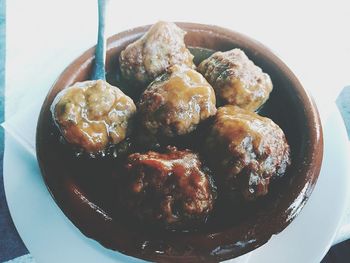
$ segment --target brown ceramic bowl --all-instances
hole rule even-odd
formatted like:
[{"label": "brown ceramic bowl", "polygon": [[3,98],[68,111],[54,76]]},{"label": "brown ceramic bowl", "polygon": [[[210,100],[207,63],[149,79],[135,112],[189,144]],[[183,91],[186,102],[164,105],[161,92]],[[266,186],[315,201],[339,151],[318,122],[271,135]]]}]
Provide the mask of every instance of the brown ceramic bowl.
[{"label": "brown ceramic bowl", "polygon": [[[113,211],[114,188],[106,171],[108,165],[95,161],[77,160],[69,156],[61,149],[57,133],[51,119],[50,106],[57,93],[76,82],[89,79],[94,57],[94,47],[88,50],[67,67],[50,90],[42,107],[37,128],[37,156],[45,182],[54,199],[69,219],[80,229],[83,234],[96,240],[106,247],[131,256],[154,261],[173,262],[215,261],[233,258],[248,252],[264,244],[274,235],[282,231],[297,215],[305,204],[315,185],[320,169],[323,153],[323,143],[321,123],[315,104],[288,67],[267,48],[258,42],[238,33],[215,26],[189,23],[177,23],[180,27],[187,31],[186,42],[188,46],[224,51],[237,47],[242,48],[252,60],[271,76],[274,85],[274,89],[268,101],[261,112],[275,121],[284,130],[292,152],[292,163],[283,179],[272,185],[269,195],[248,212],[234,211],[240,215],[237,220],[221,223],[219,219],[214,223],[196,232],[186,233],[147,231],[147,227],[135,227],[128,224],[120,213]],[[106,68],[110,72],[117,72],[119,54],[127,45],[140,37],[148,30],[149,26],[143,26],[117,34],[111,37],[108,42]],[[207,55],[199,50],[196,60],[200,60]]]}]

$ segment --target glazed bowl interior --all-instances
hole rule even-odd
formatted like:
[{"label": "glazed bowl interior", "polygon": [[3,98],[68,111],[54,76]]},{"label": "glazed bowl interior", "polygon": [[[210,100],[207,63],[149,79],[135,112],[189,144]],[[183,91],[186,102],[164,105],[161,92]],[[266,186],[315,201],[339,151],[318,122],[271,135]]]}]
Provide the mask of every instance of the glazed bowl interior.
[{"label": "glazed bowl interior", "polygon": [[[93,238],[106,247],[128,255],[154,261],[180,262],[207,261],[215,261],[233,258],[250,251],[266,243],[272,235],[281,232],[298,214],[310,195],[318,177],[322,159],[323,149],[322,130],[317,110],[313,102],[294,75],[283,62],[268,49],[261,44],[241,34],[215,26],[187,23],[178,23],[187,33],[185,41],[195,54],[195,63],[199,62],[210,54],[205,49],[225,51],[234,48],[240,48],[259,66],[271,76],[274,87],[269,99],[259,113],[270,118],[282,128],[291,147],[292,163],[282,180],[272,183],[269,195],[248,212],[230,211],[238,216],[236,220],[222,222],[216,221],[207,227],[195,232],[156,232],[133,227],[120,219],[121,215],[110,210],[114,203],[113,184],[107,183],[109,179],[105,169],[113,168],[113,164],[100,162],[76,160],[68,156],[60,149],[58,136],[52,121],[50,106],[57,93],[76,82],[89,79],[94,58],[94,48],[87,51],[67,67],[50,90],[42,107],[37,128],[37,156],[45,182],[54,199],[69,219],[87,236]],[[133,91],[118,81],[118,55],[130,43],[136,40],[146,32],[149,26],[144,26],[112,36],[108,42],[106,68],[109,82],[120,87],[127,94]],[[95,181],[91,178],[91,174],[98,175],[99,180]]]}]

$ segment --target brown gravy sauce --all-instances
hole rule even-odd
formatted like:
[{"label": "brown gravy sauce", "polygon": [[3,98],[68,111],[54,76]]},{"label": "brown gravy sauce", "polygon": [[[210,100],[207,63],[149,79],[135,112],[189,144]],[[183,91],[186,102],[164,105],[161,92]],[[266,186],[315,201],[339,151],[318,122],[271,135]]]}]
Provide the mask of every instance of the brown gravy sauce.
[{"label": "brown gravy sauce", "polygon": [[[72,200],[77,198],[65,199],[66,195],[76,195],[80,201],[89,207],[79,210],[79,218],[75,217],[77,211],[71,211],[76,206],[72,203],[64,207],[65,212],[84,234],[96,240],[105,246],[127,254],[139,256],[143,258],[153,258],[156,254],[170,256],[169,261],[175,261],[172,257],[182,255],[199,255],[194,247],[190,246],[192,240],[200,236],[207,236],[208,243],[200,244],[205,248],[211,247],[214,239],[217,246],[212,247],[212,252],[206,260],[214,260],[222,254],[230,253],[235,250],[241,250],[245,245],[255,241],[253,230],[245,235],[246,240],[240,240],[228,247],[219,245],[226,242],[230,237],[218,237],[217,233],[224,231],[229,227],[239,226],[242,222],[254,222],[254,218],[264,216],[265,210],[270,210],[278,204],[284,188],[290,183],[288,176],[271,184],[269,194],[255,202],[234,207],[219,196],[217,200],[214,211],[205,224],[197,227],[180,231],[167,231],[137,222],[126,214],[116,203],[116,186],[118,182],[118,172],[122,171],[124,157],[120,155],[117,159],[112,156],[102,159],[97,158],[91,159],[84,155],[76,157],[70,147],[62,143],[62,139],[53,121],[48,128],[51,132],[46,143],[53,152],[48,159],[48,166],[52,163],[59,161],[63,167],[61,178],[46,177],[45,179],[59,204],[65,200]],[[202,137],[210,120],[203,123],[191,134],[169,141],[163,141],[163,145],[173,145],[181,149],[188,148],[196,152],[201,150]],[[137,102],[140,94],[137,90],[130,89],[121,78],[119,72],[107,72],[107,82],[118,87]],[[214,51],[200,48],[189,48],[195,56],[194,60],[196,64],[209,56]],[[150,150],[134,144],[130,152],[144,152]],[[84,220],[91,213],[96,213],[98,219],[93,223]],[[262,115],[269,117],[271,113],[268,101],[266,107],[260,111]],[[243,228],[234,231],[248,231]],[[184,238],[189,242],[180,242]]]}]

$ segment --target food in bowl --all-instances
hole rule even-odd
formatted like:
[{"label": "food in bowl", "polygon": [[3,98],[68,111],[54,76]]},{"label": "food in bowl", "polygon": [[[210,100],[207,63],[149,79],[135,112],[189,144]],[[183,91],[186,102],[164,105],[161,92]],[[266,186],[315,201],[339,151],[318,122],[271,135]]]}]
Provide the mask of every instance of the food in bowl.
[{"label": "food in bowl", "polygon": [[160,21],[152,26],[141,38],[127,46],[126,49],[121,52],[119,59],[121,72],[123,77],[130,82],[140,86],[140,90],[165,71],[169,66],[176,65],[186,65],[191,68],[195,66],[193,62],[193,56],[187,48],[184,42],[184,37],[186,33],[174,23]]},{"label": "food in bowl", "polygon": [[248,110],[255,111],[261,107],[266,102],[273,87],[273,86],[270,76],[262,71],[262,69],[254,64],[241,49],[236,48],[225,52],[217,51],[198,65],[198,70],[209,82],[213,87],[219,100],[224,104],[228,104],[235,105]]},{"label": "food in bowl", "polygon": [[216,100],[214,90],[201,74],[194,70],[185,66],[175,65],[168,68],[166,73],[162,74],[153,81],[142,94],[138,105],[138,109],[142,126],[145,129],[152,135],[171,137],[188,134],[194,130],[200,122],[205,120],[216,114]]},{"label": "food in bowl", "polygon": [[131,131],[132,119],[136,111],[136,107],[132,99],[126,95],[118,88],[113,86],[102,80],[92,81],[79,82],[68,88],[63,90],[56,96],[51,109],[53,118],[62,135],[66,141],[80,151],[86,152],[92,156],[102,153],[111,145],[116,145],[125,139],[127,135]]},{"label": "food in bowl", "polygon": [[[50,108],[57,94],[75,83],[88,80],[92,68],[94,48],[90,49],[75,61],[64,71],[47,96],[40,115],[37,132],[37,156],[46,183],[57,203],[70,220],[87,236],[96,240],[104,246],[128,255],[153,261],[179,262],[218,261],[229,259],[250,251],[266,243],[272,235],[281,232],[298,214],[311,193],[317,179],[322,158],[322,130],[315,105],[292,73],[282,61],[261,44],[238,33],[214,26],[186,23],[176,23],[180,28],[187,32],[185,40],[187,47],[194,56],[194,60],[197,65],[217,51],[225,52],[237,48],[241,48],[252,61],[271,77],[274,87],[268,99],[259,110],[258,114],[271,119],[282,129],[290,146],[291,164],[286,170],[284,175],[270,181],[267,194],[258,196],[252,200],[243,200],[239,207],[234,207],[232,200],[225,192],[224,185],[218,181],[221,176],[207,156],[205,149],[205,142],[214,123],[215,115],[200,122],[193,131],[185,135],[176,135],[164,140],[154,152],[160,154],[166,153],[167,146],[176,146],[179,151],[190,151],[198,156],[205,174],[212,174],[213,188],[217,188],[212,210],[200,220],[188,221],[184,224],[172,225],[139,217],[125,207],[120,207],[119,188],[125,175],[126,156],[115,156],[108,158],[101,156],[92,160],[68,155],[60,140],[61,133],[52,119]],[[140,98],[138,94],[133,93],[132,86],[124,82],[120,72],[119,56],[124,49],[145,34],[150,27],[144,26],[123,32],[112,37],[108,44],[106,61],[107,81],[112,85],[118,87],[137,104]],[[146,154],[153,150],[146,145],[131,147],[129,154]],[[139,130],[139,119],[135,117],[135,129],[119,145],[126,141],[132,142]],[[217,100],[216,107],[228,106]],[[207,165],[212,173],[204,170]],[[214,160],[216,152],[210,154]],[[155,226],[151,227],[152,221]]]},{"label": "food in bowl", "polygon": [[229,105],[219,108],[204,144],[206,154],[215,167],[217,172],[216,177],[217,181],[221,182],[223,194],[228,196],[235,201],[242,197],[246,200],[253,200],[268,193],[270,181],[284,175],[287,168],[291,164],[290,155],[290,148],[285,137],[284,133],[280,127],[268,118],[262,117],[255,113],[232,105]]},{"label": "food in bowl", "polygon": [[[193,132],[200,123],[212,117],[208,134],[202,137],[204,146],[192,153],[191,149],[178,150],[175,146],[163,144],[159,147],[167,150],[164,154],[146,149],[146,153],[133,153],[127,157],[125,175],[120,177],[119,199],[129,214],[144,222],[172,229],[209,217],[215,205],[214,191],[217,187],[204,171],[198,154],[204,154],[214,172],[214,177],[219,184],[218,193],[224,200],[227,196],[235,203],[242,201],[251,201],[267,194],[271,180],[283,176],[290,162],[290,149],[282,129],[270,119],[260,116],[252,111],[260,107],[267,100],[272,87],[271,78],[252,62],[241,49],[234,49],[226,52],[216,52],[200,64],[198,69],[215,86],[215,90],[199,72],[183,64],[183,60],[173,60],[160,64],[164,66],[147,75],[147,81],[153,80],[141,95],[138,104],[138,121],[147,136],[164,137],[177,137]],[[92,154],[103,150],[110,144],[117,144],[126,138],[132,118],[136,111],[134,101],[117,88],[101,80],[78,83],[60,92],[52,105],[53,117],[61,132],[68,142],[80,147]],[[153,26],[142,38],[129,45],[121,54],[121,72],[125,72],[125,61],[133,48],[151,46],[152,52],[146,55],[148,61],[158,62],[164,58],[171,59],[178,54],[158,53],[162,51],[174,51],[173,46],[184,46],[183,37],[185,33],[173,23],[159,22]],[[215,91],[226,103],[235,104],[221,107],[217,112]],[[136,65],[129,64],[129,69],[139,70]],[[140,81],[136,72],[132,78]],[[163,36],[167,36],[167,41],[163,41]],[[184,55],[192,60],[192,55]]]},{"label": "food in bowl", "polygon": [[150,151],[143,154],[139,153],[132,154],[128,157],[119,187],[120,187],[120,201],[125,208],[138,219],[142,222],[146,222],[152,225],[159,225],[167,229],[188,229],[204,222],[213,209],[216,196],[216,188],[213,183],[210,170],[206,167],[204,167],[198,155],[190,150],[179,150],[175,147],[168,146],[163,153]]}]

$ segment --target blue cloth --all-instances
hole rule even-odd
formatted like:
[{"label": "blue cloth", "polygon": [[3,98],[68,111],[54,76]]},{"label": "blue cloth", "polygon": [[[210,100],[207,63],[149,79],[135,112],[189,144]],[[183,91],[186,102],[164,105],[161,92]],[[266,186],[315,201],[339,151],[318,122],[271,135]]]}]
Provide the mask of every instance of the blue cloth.
[{"label": "blue cloth", "polygon": [[350,140],[350,86],[348,86],[344,88],[338,97],[336,102],[344,121],[346,127],[349,140]]},{"label": "blue cloth", "polygon": [[[6,261],[28,253],[28,250],[27,250],[18,234],[10,216],[7,205],[4,191],[3,176],[3,164],[4,142],[4,132],[2,128],[0,128],[0,262]],[[5,77],[5,8],[5,0],[0,0],[0,122],[3,122],[4,118],[4,99]]]}]

